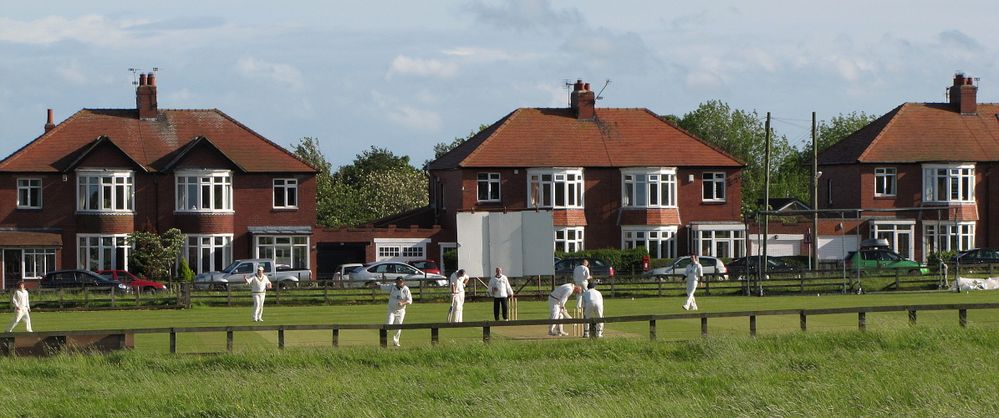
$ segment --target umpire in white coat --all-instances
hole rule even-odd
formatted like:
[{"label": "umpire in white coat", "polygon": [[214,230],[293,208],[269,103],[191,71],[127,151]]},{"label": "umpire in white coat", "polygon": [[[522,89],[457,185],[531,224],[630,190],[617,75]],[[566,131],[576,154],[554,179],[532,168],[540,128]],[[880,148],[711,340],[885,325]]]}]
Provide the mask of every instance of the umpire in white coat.
[{"label": "umpire in white coat", "polygon": [[[389,293],[387,319],[387,324],[402,324],[406,313],[406,307],[413,303],[410,289],[406,286],[403,278],[400,277],[395,279],[395,284],[389,287]],[[393,345],[397,347],[400,346],[401,328],[393,335]]]},{"label": "umpire in white coat", "polygon": [[[588,282],[588,289],[582,295],[584,310],[584,318],[589,319],[598,318],[603,318],[603,301],[602,294],[596,288],[596,282]],[[603,336],[604,323],[600,322],[595,325],[596,331],[595,337],[600,338]],[[588,337],[590,332],[590,326],[587,324],[584,331],[584,337]]]}]

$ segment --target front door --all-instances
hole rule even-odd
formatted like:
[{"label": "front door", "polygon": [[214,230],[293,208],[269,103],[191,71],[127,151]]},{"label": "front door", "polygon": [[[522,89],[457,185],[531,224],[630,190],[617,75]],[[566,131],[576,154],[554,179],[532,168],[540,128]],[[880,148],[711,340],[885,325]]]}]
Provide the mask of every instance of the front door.
[{"label": "front door", "polygon": [[3,252],[4,276],[4,289],[11,289],[15,288],[18,281],[22,279],[22,263],[21,265],[22,250],[18,249],[5,249]]}]

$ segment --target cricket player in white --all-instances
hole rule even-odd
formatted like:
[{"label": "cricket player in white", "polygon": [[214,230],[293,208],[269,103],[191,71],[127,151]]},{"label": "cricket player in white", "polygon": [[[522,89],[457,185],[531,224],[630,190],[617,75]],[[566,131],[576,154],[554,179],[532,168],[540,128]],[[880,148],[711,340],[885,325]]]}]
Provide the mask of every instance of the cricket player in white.
[{"label": "cricket player in white", "polygon": [[[406,313],[406,306],[412,304],[413,301],[410,290],[405,284],[404,279],[400,278],[395,279],[395,284],[389,287],[389,294],[387,324],[402,324]],[[400,346],[401,329],[398,329],[393,337],[393,345],[397,347]]]},{"label": "cricket player in white", "polygon": [[504,275],[501,267],[495,267],[495,274],[490,280],[488,285],[490,294],[493,298],[493,306],[494,320],[499,321],[501,311],[503,320],[508,320],[509,298],[514,297],[514,293],[509,281],[508,277]]},{"label": "cricket player in white", "polygon": [[[591,273],[589,267],[589,260],[584,259],[581,264],[576,266],[573,271],[573,280],[575,285],[581,289],[587,289],[589,281],[591,278]],[[582,295],[577,297],[577,308],[582,308],[583,304]]]},{"label": "cricket player in white", "polygon": [[250,285],[254,303],[252,318],[253,322],[262,322],[262,312],[267,289],[272,289],[272,284],[268,277],[264,274],[264,270],[263,266],[259,266],[254,276],[250,276],[245,279],[246,283]]},{"label": "cricket player in white", "polygon": [[464,270],[460,269],[452,274],[449,279],[452,301],[449,309],[448,322],[462,322],[462,314],[465,295],[465,287],[469,279]]},{"label": "cricket player in white", "polygon": [[[549,297],[550,319],[572,319],[565,310],[565,304],[572,294],[579,294],[582,289],[572,283],[566,283],[555,288],[551,293]],[[564,332],[561,324],[552,324],[549,329],[549,335],[556,336],[564,336],[569,334]]]},{"label": "cricket player in white", "polygon": [[13,294],[11,303],[16,315],[5,332],[12,332],[16,325],[23,319],[25,322],[27,332],[33,332],[29,314],[30,310],[29,295],[26,289],[23,281],[18,281],[17,289]]},{"label": "cricket player in white", "polygon": [[703,276],[703,270],[701,265],[698,260],[696,255],[690,255],[691,263],[688,265],[685,271],[687,299],[685,303],[682,307],[686,310],[698,310],[694,295],[698,285],[699,281]]},{"label": "cricket player in white", "polygon": [[[596,288],[596,282],[590,282],[586,291],[582,293],[582,298],[584,305],[584,318],[588,319],[595,318],[603,318],[603,301],[602,294]],[[596,337],[602,339],[604,324],[601,322],[596,324]],[[584,331],[584,337],[588,337],[590,330],[589,324],[587,324]]]}]

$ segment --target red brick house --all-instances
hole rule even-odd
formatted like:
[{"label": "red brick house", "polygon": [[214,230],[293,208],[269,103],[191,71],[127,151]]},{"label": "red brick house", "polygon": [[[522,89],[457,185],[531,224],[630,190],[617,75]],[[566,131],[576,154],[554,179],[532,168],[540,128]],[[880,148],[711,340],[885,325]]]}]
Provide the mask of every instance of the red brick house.
[{"label": "red brick house", "polygon": [[149,228],[160,232],[175,227],[188,235],[183,254],[196,272],[218,270],[237,258],[264,257],[299,268],[313,268],[316,264],[311,237],[316,217],[314,169],[281,147],[218,110],[171,110],[158,108],[155,75],[141,75],[136,92],[136,109],[83,109],[56,126],[50,109],[44,133],[0,162],[0,238],[5,288],[20,278],[38,278],[48,270],[78,268],[93,269],[130,268],[129,246],[124,241],[128,233]]},{"label": "red brick house", "polygon": [[[976,80],[957,73],[949,90],[949,103],[904,103],[819,154],[819,207],[823,209],[855,208],[880,209],[886,212],[864,212],[863,236],[887,239],[898,253],[917,260],[924,260],[933,252],[999,246],[999,205],[993,196],[999,196],[999,182],[995,176],[999,166],[999,105],[978,103]],[[901,208],[924,208],[922,211],[890,211]]]},{"label": "red brick house", "polygon": [[692,251],[698,254],[737,258],[745,253],[745,226],[740,215],[742,162],[671,124],[647,109],[595,108],[595,93],[583,82],[575,82],[569,108],[519,108],[448,153],[429,164],[431,205],[434,221],[443,227],[441,248],[456,246],[455,217],[459,211],[480,211],[552,209],[554,213],[556,250],[569,252],[583,249],[647,247],[653,257],[675,257]]}]

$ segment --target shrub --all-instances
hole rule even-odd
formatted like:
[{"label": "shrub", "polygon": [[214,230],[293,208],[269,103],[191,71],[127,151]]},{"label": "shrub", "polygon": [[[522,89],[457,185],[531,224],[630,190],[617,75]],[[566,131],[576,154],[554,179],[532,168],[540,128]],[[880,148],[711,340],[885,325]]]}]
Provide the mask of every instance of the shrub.
[{"label": "shrub", "polygon": [[186,282],[190,282],[193,281],[195,274],[189,265],[186,259],[181,258],[179,265],[179,274],[181,279]]},{"label": "shrub", "polygon": [[950,263],[956,257],[957,253],[953,251],[941,251],[939,252],[935,252],[930,254],[927,259],[927,266],[933,270],[939,269],[941,262],[946,263]]},{"label": "shrub", "polygon": [[609,263],[617,272],[624,273],[633,271],[638,272],[642,271],[641,265],[643,258],[648,255],[647,249],[643,247],[623,250],[611,248],[579,251],[572,253],[557,252],[555,255],[560,258],[593,258],[602,260]]}]

